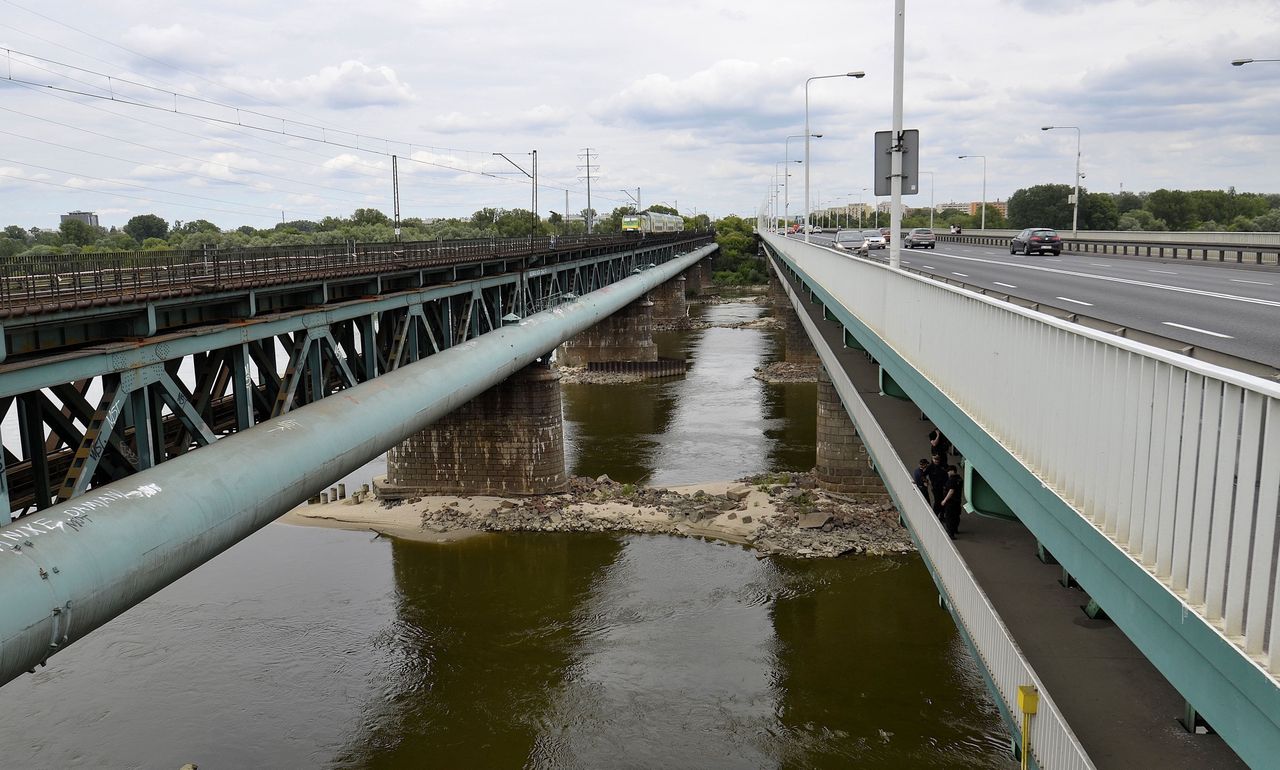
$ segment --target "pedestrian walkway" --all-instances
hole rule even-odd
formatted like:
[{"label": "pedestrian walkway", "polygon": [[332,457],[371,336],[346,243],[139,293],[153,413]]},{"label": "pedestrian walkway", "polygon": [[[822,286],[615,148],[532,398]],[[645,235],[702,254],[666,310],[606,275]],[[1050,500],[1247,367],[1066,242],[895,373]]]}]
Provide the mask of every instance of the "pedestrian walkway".
[{"label": "pedestrian walkway", "polygon": [[[1090,619],[1081,608],[1090,598],[1081,590],[1061,585],[1062,567],[1043,564],[1036,556],[1036,537],[1020,522],[969,514],[962,516],[957,548],[1090,757],[1098,768],[1247,768],[1218,735],[1191,735],[1178,722],[1184,711],[1184,699],[1111,621]],[[812,303],[805,308],[894,447],[908,474],[927,453],[930,423],[921,421],[919,408],[910,402],[879,395],[878,370],[863,351],[844,348],[840,324],[822,319],[821,306]]]}]

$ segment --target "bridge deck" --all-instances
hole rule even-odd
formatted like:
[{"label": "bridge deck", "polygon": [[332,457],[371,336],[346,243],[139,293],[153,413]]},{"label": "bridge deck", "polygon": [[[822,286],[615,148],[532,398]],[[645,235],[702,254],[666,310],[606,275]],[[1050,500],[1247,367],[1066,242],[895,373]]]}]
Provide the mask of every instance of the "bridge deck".
[{"label": "bridge deck", "polygon": [[[1188,735],[1177,721],[1184,709],[1184,699],[1111,621],[1089,619],[1080,607],[1089,600],[1082,591],[1060,585],[1061,567],[1045,565],[1037,559],[1035,536],[1018,522],[966,514],[961,523],[958,548],[997,611],[1063,713],[1093,762],[1100,768],[1165,767],[1226,768],[1247,767],[1218,735]],[[813,303],[806,308],[907,468],[914,468],[917,460],[928,455],[927,433],[932,426],[919,420],[920,410],[909,402],[879,395],[878,370],[860,350],[844,349],[840,325],[822,320],[821,307]]]}]

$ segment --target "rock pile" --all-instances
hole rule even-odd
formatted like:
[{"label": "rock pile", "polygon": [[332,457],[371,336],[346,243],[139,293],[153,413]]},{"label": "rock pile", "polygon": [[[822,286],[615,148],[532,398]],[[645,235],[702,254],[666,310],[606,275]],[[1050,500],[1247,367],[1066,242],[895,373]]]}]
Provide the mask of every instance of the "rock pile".
[{"label": "rock pile", "polygon": [[745,478],[717,493],[698,490],[686,493],[675,490],[620,484],[604,476],[594,480],[582,477],[571,479],[568,493],[519,499],[490,499],[496,502],[476,507],[467,498],[440,503],[422,500],[421,528],[438,533],[464,529],[492,531],[593,532],[616,531],[709,537],[750,544],[763,553],[813,558],[837,556],[850,553],[891,554],[915,550],[906,530],[899,525],[895,509],[890,503],[868,504],[843,500],[817,489],[811,474],[775,474]]},{"label": "rock pile", "polygon": [[812,382],[817,382],[817,364],[790,363],[780,361],[755,368],[754,377],[764,382],[772,384]]}]

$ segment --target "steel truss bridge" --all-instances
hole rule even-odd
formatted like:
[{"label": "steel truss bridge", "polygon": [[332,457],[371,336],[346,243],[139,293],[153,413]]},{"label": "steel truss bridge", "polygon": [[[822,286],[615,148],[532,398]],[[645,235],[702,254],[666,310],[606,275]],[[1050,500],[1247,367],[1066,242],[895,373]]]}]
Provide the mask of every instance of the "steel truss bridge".
[{"label": "steel truss bridge", "polygon": [[15,518],[41,510],[268,420],[454,347],[508,324],[565,303],[711,242],[709,232],[675,234],[360,244],[250,249],[146,252],[80,257],[10,258],[0,264],[0,420],[8,422],[0,465],[0,504]]}]

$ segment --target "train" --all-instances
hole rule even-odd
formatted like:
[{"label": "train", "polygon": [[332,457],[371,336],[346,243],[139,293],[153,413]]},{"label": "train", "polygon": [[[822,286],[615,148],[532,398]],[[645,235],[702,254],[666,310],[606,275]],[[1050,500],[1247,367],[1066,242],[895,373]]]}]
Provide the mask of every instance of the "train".
[{"label": "train", "polygon": [[647,233],[651,232],[656,233],[679,232],[684,230],[684,220],[682,216],[651,212],[639,213],[641,214],[623,215],[620,228],[625,232],[631,231]]}]

